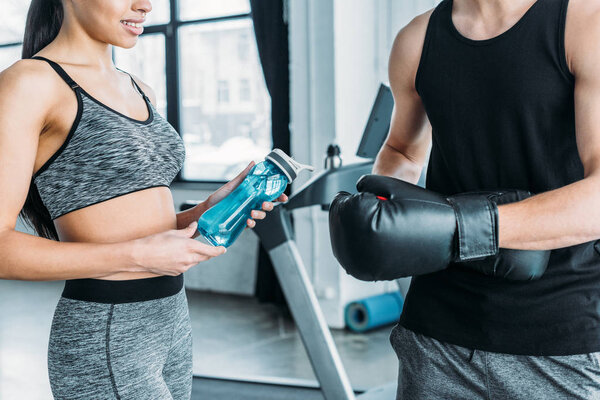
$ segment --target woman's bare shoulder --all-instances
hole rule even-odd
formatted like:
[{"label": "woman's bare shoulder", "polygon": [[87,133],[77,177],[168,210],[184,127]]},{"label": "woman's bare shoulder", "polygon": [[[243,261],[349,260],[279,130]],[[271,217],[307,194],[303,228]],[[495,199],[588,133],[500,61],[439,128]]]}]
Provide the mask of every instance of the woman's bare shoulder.
[{"label": "woman's bare shoulder", "polygon": [[28,59],[22,59],[17,61],[7,68],[0,72],[0,96],[12,95],[13,96],[33,96],[51,99],[54,92],[61,81],[58,76],[46,62],[40,60]]}]

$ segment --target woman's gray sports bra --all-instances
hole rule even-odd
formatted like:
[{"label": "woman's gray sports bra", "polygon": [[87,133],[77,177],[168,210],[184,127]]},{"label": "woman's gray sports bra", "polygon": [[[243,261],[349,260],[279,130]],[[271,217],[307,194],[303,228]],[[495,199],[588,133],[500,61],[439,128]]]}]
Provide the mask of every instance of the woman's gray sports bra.
[{"label": "woman's gray sports bra", "polygon": [[156,110],[132,77],[132,82],[145,101],[148,111],[148,118],[143,122],[124,115],[110,108],[97,100],[80,87],[57,63],[45,58],[37,56],[32,58],[46,61],[74,91],[78,102],[78,109],[76,117],[64,143],[33,176],[33,182],[36,186],[43,202],[53,220],[67,213],[123,195],[153,187],[164,186],[168,187],[182,167],[185,157],[185,148],[180,136],[174,129]]}]

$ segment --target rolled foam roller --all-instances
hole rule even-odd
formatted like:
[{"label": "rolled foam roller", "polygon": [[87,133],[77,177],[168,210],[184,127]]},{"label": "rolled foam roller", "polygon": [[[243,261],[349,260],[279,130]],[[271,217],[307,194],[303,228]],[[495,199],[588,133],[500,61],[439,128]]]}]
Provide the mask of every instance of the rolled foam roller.
[{"label": "rolled foam roller", "polygon": [[345,307],[345,318],[346,326],[351,330],[355,332],[363,332],[389,324],[394,323],[398,321],[402,310],[404,301],[400,292],[391,292],[351,302]]}]

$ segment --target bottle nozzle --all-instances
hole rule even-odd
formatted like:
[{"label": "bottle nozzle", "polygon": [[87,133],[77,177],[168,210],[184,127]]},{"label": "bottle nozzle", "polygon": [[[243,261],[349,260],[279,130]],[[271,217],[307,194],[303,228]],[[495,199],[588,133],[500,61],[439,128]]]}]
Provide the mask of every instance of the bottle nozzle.
[{"label": "bottle nozzle", "polygon": [[298,172],[305,170],[314,171],[315,169],[312,165],[302,164],[292,158],[280,149],[274,149],[267,155],[265,159],[269,160],[278,166],[285,174],[290,182],[296,179]]},{"label": "bottle nozzle", "polygon": [[297,163],[299,167],[299,170],[304,170],[304,169],[312,172],[313,171],[315,170],[315,167],[311,166],[312,165]]}]

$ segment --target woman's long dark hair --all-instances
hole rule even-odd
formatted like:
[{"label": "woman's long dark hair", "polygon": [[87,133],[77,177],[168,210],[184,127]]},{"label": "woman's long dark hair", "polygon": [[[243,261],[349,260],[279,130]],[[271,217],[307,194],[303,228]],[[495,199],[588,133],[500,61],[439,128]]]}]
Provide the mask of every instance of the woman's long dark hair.
[{"label": "woman's long dark hair", "polygon": [[[62,0],[32,0],[28,11],[23,43],[22,50],[22,59],[29,58],[48,45],[57,35],[61,27],[64,16],[64,12]],[[39,236],[58,241],[58,235],[48,210],[43,204],[37,188],[32,179],[27,197],[23,208],[20,214],[25,223],[35,230]]]}]

